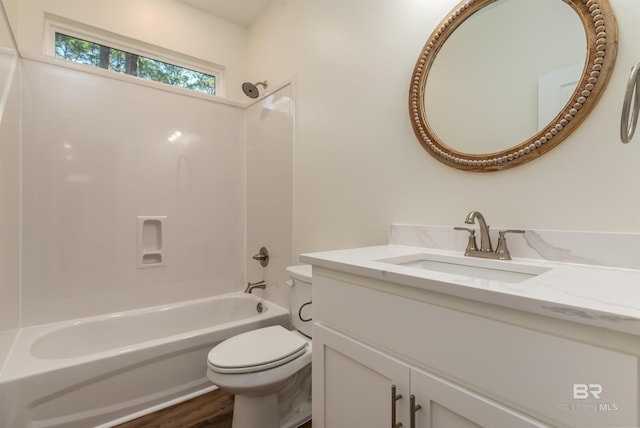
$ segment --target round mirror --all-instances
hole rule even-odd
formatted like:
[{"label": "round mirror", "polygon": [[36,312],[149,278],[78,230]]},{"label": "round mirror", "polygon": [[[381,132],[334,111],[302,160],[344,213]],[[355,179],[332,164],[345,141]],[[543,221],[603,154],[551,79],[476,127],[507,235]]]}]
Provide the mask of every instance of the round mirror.
[{"label": "round mirror", "polygon": [[468,0],[457,5],[435,30],[425,45],[415,66],[410,88],[409,105],[413,129],[420,142],[428,152],[441,162],[460,169],[476,171],[490,171],[508,168],[532,160],[554,147],[575,129],[593,107],[605,86],[616,57],[617,31],[612,11],[607,0]]}]

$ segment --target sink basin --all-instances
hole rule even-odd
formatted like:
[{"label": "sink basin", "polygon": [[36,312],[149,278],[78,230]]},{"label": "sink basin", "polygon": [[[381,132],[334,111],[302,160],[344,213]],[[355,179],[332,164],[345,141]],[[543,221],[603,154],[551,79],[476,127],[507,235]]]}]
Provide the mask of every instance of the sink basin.
[{"label": "sink basin", "polygon": [[421,253],[404,256],[375,260],[378,262],[387,263],[417,269],[425,270],[489,280],[511,283],[519,283],[548,271],[548,268],[520,264],[509,261],[503,261],[488,259],[461,257],[455,257],[449,256]]}]

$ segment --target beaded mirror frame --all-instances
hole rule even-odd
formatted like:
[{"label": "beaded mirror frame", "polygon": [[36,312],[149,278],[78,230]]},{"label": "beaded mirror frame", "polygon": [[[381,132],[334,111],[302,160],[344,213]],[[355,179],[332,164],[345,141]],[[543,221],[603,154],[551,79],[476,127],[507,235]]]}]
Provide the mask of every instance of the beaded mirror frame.
[{"label": "beaded mirror frame", "polygon": [[413,71],[409,92],[409,108],[410,118],[415,135],[426,151],[439,161],[449,166],[463,170],[482,172],[501,170],[517,166],[535,159],[555,147],[580,125],[594,107],[605,88],[612,72],[617,53],[617,26],[612,8],[607,0],[557,0],[566,2],[578,15],[584,27],[587,40],[587,51],[584,69],[577,86],[567,103],[549,124],[528,139],[502,151],[492,153],[472,154],[454,150],[438,137],[430,127],[425,114],[425,88],[427,77],[437,54],[451,34],[469,17],[496,0],[463,0],[438,24],[421,51]]}]

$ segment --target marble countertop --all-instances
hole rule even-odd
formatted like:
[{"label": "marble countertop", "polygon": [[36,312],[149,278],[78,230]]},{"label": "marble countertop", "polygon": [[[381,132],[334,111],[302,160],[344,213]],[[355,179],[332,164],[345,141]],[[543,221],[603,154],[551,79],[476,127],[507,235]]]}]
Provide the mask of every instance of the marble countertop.
[{"label": "marble countertop", "polygon": [[302,254],[299,261],[317,266],[380,280],[533,313],[636,335],[640,335],[640,270],[521,258],[506,261],[490,260],[489,264],[499,267],[503,265],[508,268],[508,263],[542,272],[518,282],[505,282],[493,279],[486,279],[454,273],[447,273],[390,263],[382,260],[422,254],[428,256],[455,258],[461,264],[482,264],[482,259],[464,256],[459,252],[437,249],[397,245],[384,245],[370,247]]}]

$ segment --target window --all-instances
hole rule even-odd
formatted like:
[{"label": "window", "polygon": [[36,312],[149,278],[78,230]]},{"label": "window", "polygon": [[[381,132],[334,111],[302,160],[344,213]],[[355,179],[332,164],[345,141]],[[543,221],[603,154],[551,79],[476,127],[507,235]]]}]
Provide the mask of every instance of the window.
[{"label": "window", "polygon": [[[149,80],[196,91],[204,94],[219,95],[219,77],[220,71],[203,61],[198,65],[198,60],[185,56],[186,61],[180,61],[178,54],[166,55],[151,53],[148,46],[135,47],[135,41],[127,40],[120,44],[110,33],[107,37],[91,34],[86,34],[82,30],[76,31],[65,24],[53,23],[49,22],[49,32],[51,41],[48,49],[49,53],[58,58],[130,75]],[[207,67],[213,71],[206,72]],[[176,65],[181,62],[186,64]]]}]

